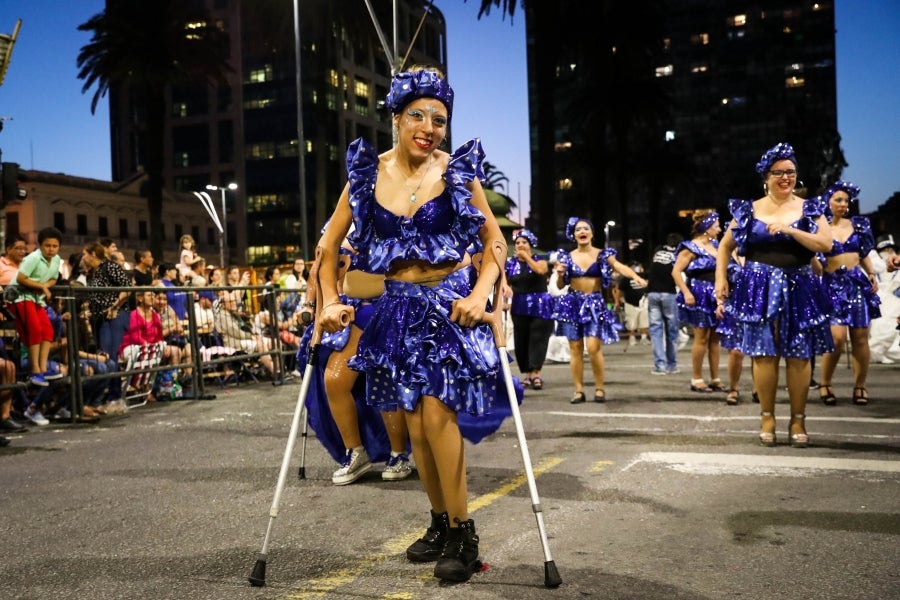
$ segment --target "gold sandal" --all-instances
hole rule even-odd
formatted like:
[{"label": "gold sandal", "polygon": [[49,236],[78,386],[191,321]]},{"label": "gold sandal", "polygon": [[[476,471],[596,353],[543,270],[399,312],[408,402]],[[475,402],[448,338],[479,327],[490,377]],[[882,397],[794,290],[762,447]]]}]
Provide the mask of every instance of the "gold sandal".
[{"label": "gold sandal", "polygon": [[[805,418],[805,414],[795,414],[791,416],[789,426],[790,446],[797,448],[806,448],[809,443],[809,437],[805,430],[805,425],[803,425]],[[791,426],[798,422],[798,420],[803,428],[803,431],[799,433],[791,433]]]},{"label": "gold sandal", "polygon": [[774,423],[775,416],[773,412],[763,412],[759,413],[763,419],[767,417],[772,417],[773,421],[773,431],[760,431],[759,436],[760,444],[766,447],[774,447],[776,444],[776,437]]}]

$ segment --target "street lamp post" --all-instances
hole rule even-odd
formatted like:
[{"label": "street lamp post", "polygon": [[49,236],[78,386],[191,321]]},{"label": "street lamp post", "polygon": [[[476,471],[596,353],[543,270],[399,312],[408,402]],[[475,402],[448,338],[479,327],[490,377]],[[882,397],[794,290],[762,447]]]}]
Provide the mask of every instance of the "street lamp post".
[{"label": "street lamp post", "polygon": [[605,223],[604,228],[604,237],[605,235],[604,247],[609,247],[609,234],[610,228],[616,225],[615,221],[610,220]]},{"label": "street lamp post", "polygon": [[213,191],[217,190],[221,192],[221,220],[215,208],[212,200],[210,196],[207,192],[193,192],[196,197],[200,200],[215,225],[219,231],[219,252],[220,268],[226,268],[225,259],[225,246],[227,242],[227,223],[226,190],[234,190],[238,189],[238,185],[233,182],[225,186],[218,186],[210,184],[206,186],[207,190]]}]

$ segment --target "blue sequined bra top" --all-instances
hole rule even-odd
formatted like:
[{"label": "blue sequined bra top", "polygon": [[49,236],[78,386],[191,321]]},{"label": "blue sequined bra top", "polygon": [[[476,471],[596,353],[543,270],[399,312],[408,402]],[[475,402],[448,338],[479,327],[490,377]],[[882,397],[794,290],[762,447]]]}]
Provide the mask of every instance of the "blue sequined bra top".
[{"label": "blue sequined bra top", "polygon": [[568,284],[572,278],[584,277],[601,278],[601,285],[605,288],[610,286],[612,282],[612,268],[608,261],[610,257],[614,257],[618,254],[614,248],[604,248],[598,255],[597,260],[589,265],[587,269],[583,269],[573,261],[570,253],[561,249],[557,252],[558,262],[566,267],[566,272],[564,278],[565,284]]},{"label": "blue sequined bra top", "polygon": [[444,192],[422,204],[412,216],[396,215],[379,204],[375,198],[375,187],[378,171],[379,158],[373,147],[361,138],[350,144],[346,160],[349,178],[349,200],[354,228],[348,236],[349,243],[366,257],[364,261],[371,273],[389,273],[395,261],[424,261],[431,265],[463,260],[468,250],[481,251],[481,243],[478,234],[486,218],[471,202],[472,195],[467,186],[476,178],[484,179],[483,167],[484,155],[479,139],[473,139],[459,147],[450,157],[447,169],[442,175],[445,185]]},{"label": "blue sequined bra top", "polygon": [[855,216],[850,218],[853,227],[853,231],[846,241],[841,242],[835,239],[830,251],[824,254],[826,256],[836,256],[846,253],[856,253],[862,258],[866,257],[875,246],[875,242],[869,219],[864,217]]},{"label": "blue sequined bra top", "polygon": [[[738,252],[749,261],[763,263],[782,268],[794,268],[809,264],[815,253],[805,247],[790,236],[782,233],[769,234],[766,223],[755,218],[753,214],[753,203],[749,200],[731,199],[728,204],[736,224],[732,229],[732,234],[738,246]],[[811,233],[815,233],[819,229],[814,220],[824,213],[824,202],[816,198],[804,200],[802,217],[791,224],[793,228]]]},{"label": "blue sequined bra top", "polygon": [[[448,233],[454,216],[450,198],[450,194],[446,188],[443,193],[431,200],[422,204],[414,214],[410,217],[417,231],[422,235],[444,234]],[[403,225],[407,217],[394,214],[376,202],[373,214],[375,232],[379,238],[393,238],[400,237],[403,232]]]}]

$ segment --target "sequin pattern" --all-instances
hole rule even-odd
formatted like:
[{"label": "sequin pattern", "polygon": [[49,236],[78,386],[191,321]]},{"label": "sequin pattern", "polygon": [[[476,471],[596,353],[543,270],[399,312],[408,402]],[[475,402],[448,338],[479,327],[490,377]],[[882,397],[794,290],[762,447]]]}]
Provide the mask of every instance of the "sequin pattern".
[{"label": "sequin pattern", "polygon": [[[693,256],[684,272],[687,276],[686,283],[695,299],[694,305],[687,305],[684,299],[684,293],[679,289],[676,295],[676,302],[678,309],[678,316],[680,323],[700,328],[717,328],[718,320],[715,314],[717,305],[714,289],[714,283],[705,279],[698,279],[701,275],[714,273],[715,269],[716,257],[708,252],[693,240],[681,242],[677,251],[688,250]],[[718,248],[718,240],[713,240],[713,247]]]},{"label": "sequin pattern", "polygon": [[[726,310],[739,322],[741,338],[736,347],[748,356],[781,356],[793,358],[810,359],[813,355],[834,351],[834,346],[828,321],[831,303],[820,278],[814,275],[810,264],[792,268],[783,268],[748,260],[737,276],[726,304]],[[766,232],[765,225],[754,218],[752,202],[747,200],[731,200],[729,204],[735,223],[732,233],[742,256],[752,246],[764,246],[770,243],[793,243],[789,237],[781,234],[771,235]],[[804,216],[793,226],[808,231],[816,231],[815,218],[823,214],[823,203],[808,199],[804,204]]]}]

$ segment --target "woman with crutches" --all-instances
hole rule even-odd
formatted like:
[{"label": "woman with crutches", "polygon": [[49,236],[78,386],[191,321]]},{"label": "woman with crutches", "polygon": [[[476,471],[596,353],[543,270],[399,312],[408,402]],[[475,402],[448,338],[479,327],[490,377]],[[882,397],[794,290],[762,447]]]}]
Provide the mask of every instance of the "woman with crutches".
[{"label": "woman with crutches", "polygon": [[407,557],[414,562],[437,561],[433,575],[445,581],[466,581],[480,566],[476,529],[468,514],[465,452],[457,414],[486,415],[508,403],[498,382],[500,360],[490,327],[482,322],[491,292],[503,266],[487,252],[474,283],[465,269],[472,263],[469,247],[488,248],[503,237],[480,185],[484,156],[479,140],[470,140],[451,154],[438,149],[448,133],[454,94],[441,73],[428,67],[395,74],[386,100],[398,136],[395,147],[379,156],[362,138],[351,143],[347,156],[349,179],[321,241],[322,260],[319,281],[322,290],[321,325],[328,332],[341,330],[341,317],[354,309],[340,302],[335,275],[339,248],[353,223],[348,239],[355,250],[364,256],[372,272],[385,274],[385,291],[361,337],[357,354],[349,365],[365,373],[367,402],[383,409],[403,409],[408,425],[417,469],[431,505],[432,522],[424,536],[407,548]]}]

